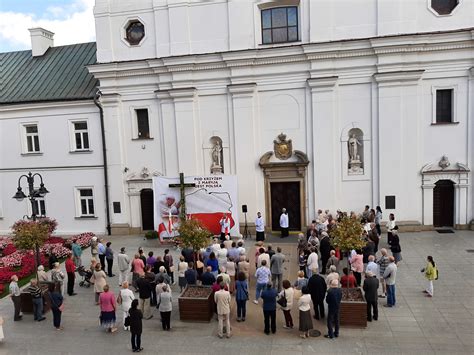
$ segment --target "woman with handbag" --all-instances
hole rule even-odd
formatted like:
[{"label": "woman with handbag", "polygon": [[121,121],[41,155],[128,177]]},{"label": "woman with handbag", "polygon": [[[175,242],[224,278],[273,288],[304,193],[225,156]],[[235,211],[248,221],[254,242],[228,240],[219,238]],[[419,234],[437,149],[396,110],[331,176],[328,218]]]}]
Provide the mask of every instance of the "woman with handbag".
[{"label": "woman with handbag", "polygon": [[283,280],[282,284],[283,290],[279,293],[277,302],[280,306],[283,312],[285,319],[285,324],[284,329],[293,329],[293,320],[291,314],[291,310],[293,306],[294,291],[289,280]]},{"label": "woman with handbag", "polygon": [[51,308],[53,315],[53,324],[56,330],[62,330],[61,323],[61,316],[64,309],[63,297],[59,290],[60,284],[49,284],[49,295],[51,303]]},{"label": "woman with handbag", "polygon": [[128,281],[124,281],[122,284],[122,288],[119,292],[119,294],[117,298],[117,302],[121,307],[123,315],[123,318],[124,330],[129,330],[129,326],[125,326],[125,320],[128,315],[128,312],[131,307],[132,302],[135,298],[133,291],[129,289],[129,285]]},{"label": "woman with handbag", "polygon": [[133,352],[139,352],[143,350],[141,346],[142,323],[143,315],[140,309],[138,309],[138,300],[136,299],[132,301],[130,310],[129,311],[129,316],[127,317],[128,321],[125,323],[129,326],[131,335],[131,343]]},{"label": "woman with handbag", "polygon": [[241,271],[238,273],[236,282],[235,283],[236,290],[235,297],[237,305],[237,322],[245,321],[246,313],[246,303],[249,298],[248,289],[248,285],[245,273]]},{"label": "woman with handbag", "polygon": [[433,297],[434,294],[433,281],[437,279],[437,272],[436,265],[432,256],[427,256],[427,265],[424,269],[420,270],[424,273],[426,279],[427,279],[428,284],[427,288],[423,291],[426,295],[428,297]]}]

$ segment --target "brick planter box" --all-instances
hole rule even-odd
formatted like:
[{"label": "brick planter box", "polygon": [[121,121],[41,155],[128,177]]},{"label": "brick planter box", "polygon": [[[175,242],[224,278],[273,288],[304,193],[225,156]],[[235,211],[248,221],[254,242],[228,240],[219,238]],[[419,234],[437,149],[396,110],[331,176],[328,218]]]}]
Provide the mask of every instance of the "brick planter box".
[{"label": "brick planter box", "polygon": [[361,289],[359,288],[354,288],[350,289],[344,288],[342,289],[343,295],[340,308],[340,326],[347,326],[363,328],[367,327],[367,305]]},{"label": "brick planter box", "polygon": [[212,290],[210,287],[200,286],[187,286],[178,299],[180,319],[181,321],[210,322],[214,313],[214,303]]}]

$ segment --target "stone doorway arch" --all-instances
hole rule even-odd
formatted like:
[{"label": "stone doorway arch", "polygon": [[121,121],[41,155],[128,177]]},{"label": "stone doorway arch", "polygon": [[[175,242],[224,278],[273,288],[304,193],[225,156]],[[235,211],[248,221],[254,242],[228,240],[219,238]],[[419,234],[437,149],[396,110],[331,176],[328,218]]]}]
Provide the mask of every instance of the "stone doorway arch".
[{"label": "stone doorway arch", "polygon": [[[279,231],[274,227],[278,226],[278,220],[280,215],[281,207],[285,207],[288,211],[290,223],[290,231],[300,231],[305,230],[307,224],[307,167],[309,163],[307,155],[300,151],[296,150],[283,159],[277,157],[272,151],[263,154],[259,161],[259,165],[264,175],[265,207],[265,221],[267,230]],[[281,199],[275,198],[280,194],[285,193],[286,189],[291,196],[279,196]]]}]

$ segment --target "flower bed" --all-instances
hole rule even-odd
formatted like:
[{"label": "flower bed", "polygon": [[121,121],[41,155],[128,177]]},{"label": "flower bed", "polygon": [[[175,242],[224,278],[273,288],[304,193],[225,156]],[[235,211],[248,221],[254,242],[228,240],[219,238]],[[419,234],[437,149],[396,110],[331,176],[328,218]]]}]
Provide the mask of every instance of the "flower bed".
[{"label": "flower bed", "polygon": [[[4,237],[0,236],[0,295],[4,292],[7,285],[10,281],[12,275],[17,275],[20,280],[28,277],[35,272],[35,259],[33,251],[17,250],[12,241],[12,237]],[[45,254],[53,253],[59,259],[65,258],[72,252],[67,246],[71,245],[74,238],[82,248],[88,247],[94,234],[92,233],[83,233],[67,239],[59,237],[49,237],[45,244],[40,249],[40,261],[42,265],[47,266],[49,262]]]},{"label": "flower bed", "polygon": [[367,325],[367,313],[366,302],[361,289],[359,288],[342,288],[342,300],[340,308],[340,322],[341,326],[363,327],[364,329]]}]

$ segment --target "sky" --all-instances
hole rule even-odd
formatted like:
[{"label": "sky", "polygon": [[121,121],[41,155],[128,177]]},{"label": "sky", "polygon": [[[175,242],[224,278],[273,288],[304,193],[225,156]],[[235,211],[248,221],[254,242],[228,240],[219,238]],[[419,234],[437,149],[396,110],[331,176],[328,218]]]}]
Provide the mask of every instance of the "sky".
[{"label": "sky", "polygon": [[55,33],[54,38],[54,46],[70,44],[88,42],[95,40],[95,28],[93,12],[93,7],[96,0],[0,0],[0,52],[27,50],[31,49],[30,35],[28,29],[34,27],[42,27]]}]

